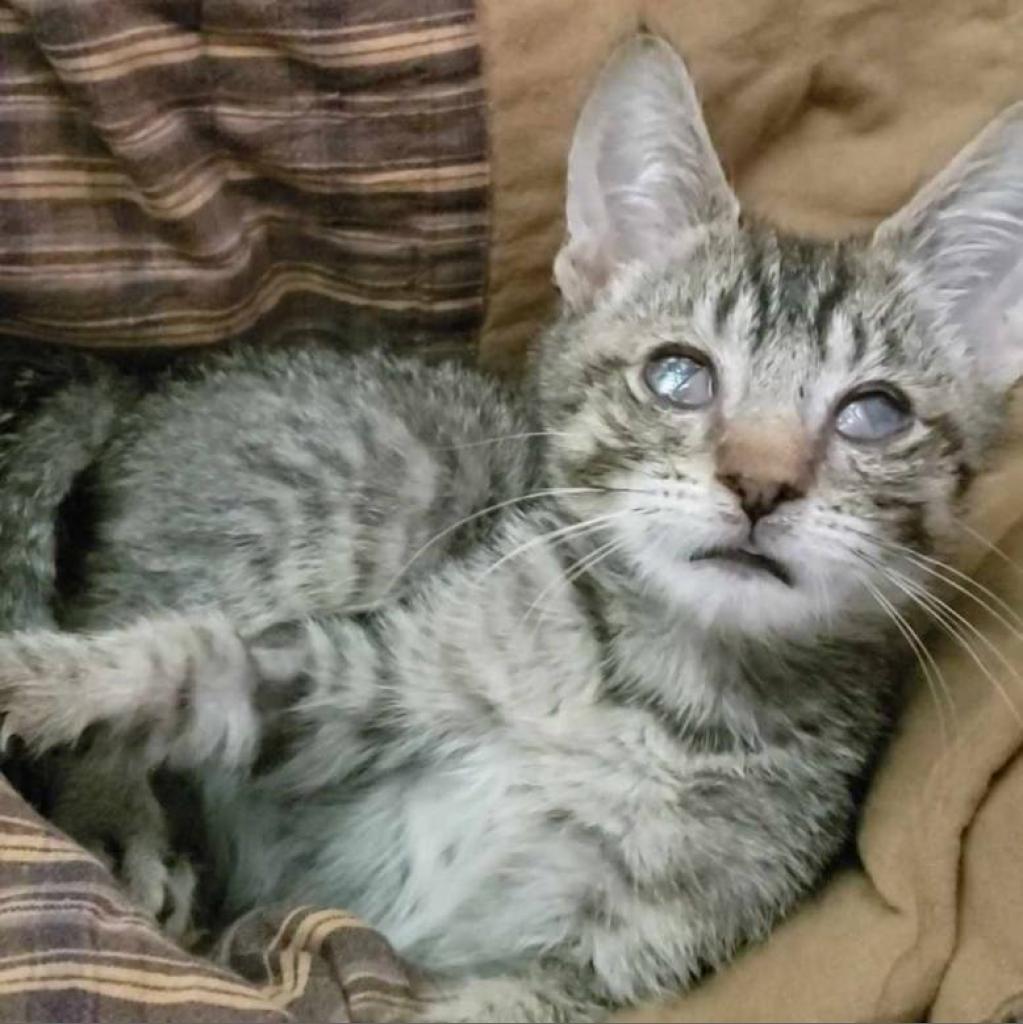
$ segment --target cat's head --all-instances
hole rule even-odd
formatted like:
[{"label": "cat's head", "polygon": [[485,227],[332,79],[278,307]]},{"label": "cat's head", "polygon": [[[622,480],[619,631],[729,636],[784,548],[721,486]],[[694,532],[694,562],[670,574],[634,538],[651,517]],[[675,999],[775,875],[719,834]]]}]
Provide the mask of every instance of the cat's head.
[{"label": "cat's head", "polygon": [[912,592],[930,579],[927,559],[963,539],[957,521],[963,497],[999,427],[1009,391],[1023,371],[1023,103],[1004,113],[906,206],[867,239],[838,244],[801,241],[744,222],[716,155],[684,64],[666,44],[644,35],[624,45],[603,72],[578,122],[569,163],[566,241],[554,268],[565,312],[539,348],[536,380],[549,440],[551,483],[578,491],[563,496],[581,520],[605,515],[593,536],[626,558],[645,585],[667,596],[694,619],[749,631],[800,628],[818,618],[908,602]]}]

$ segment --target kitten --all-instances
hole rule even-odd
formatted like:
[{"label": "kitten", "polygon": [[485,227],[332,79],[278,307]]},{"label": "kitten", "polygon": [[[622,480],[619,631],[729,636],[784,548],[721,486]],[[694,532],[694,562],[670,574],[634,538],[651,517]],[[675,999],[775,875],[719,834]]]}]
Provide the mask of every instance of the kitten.
[{"label": "kitten", "polygon": [[866,241],[814,244],[741,223],[682,62],[664,43],[642,36],[624,45],[602,74],[577,126],[569,163],[568,238],[555,266],[564,313],[536,347],[530,388],[520,403],[470,371],[316,350],[227,356],[138,400],[97,457],[84,485],[96,531],[60,620],[78,632],[29,631],[0,642],[0,703],[6,730],[41,751],[74,743],[87,731],[109,756],[183,772],[200,790],[213,890],[205,906],[222,921],[270,900],[342,905],[362,915],[432,977],[424,1021],[595,1020],[618,1006],[679,989],[765,934],[819,879],[852,833],[856,795],[892,722],[909,659],[900,618],[931,584],[924,557],[954,551],[964,495],[999,435],[1008,392],[1020,375],[1023,327],[1015,304],[1023,249],[1023,104],[1004,114],[933,183]]}]

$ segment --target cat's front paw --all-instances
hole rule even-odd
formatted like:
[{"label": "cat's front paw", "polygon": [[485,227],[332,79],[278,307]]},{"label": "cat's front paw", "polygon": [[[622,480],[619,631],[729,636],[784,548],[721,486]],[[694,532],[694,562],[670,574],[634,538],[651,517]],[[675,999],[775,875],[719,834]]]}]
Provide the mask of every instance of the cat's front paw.
[{"label": "cat's front paw", "polygon": [[186,946],[192,941],[192,910],[197,880],[195,871],[186,857],[170,854],[165,850],[155,847],[146,836],[129,838],[119,865],[115,867],[115,874],[134,900],[153,918],[165,934]]},{"label": "cat's front paw", "polygon": [[193,944],[199,933],[195,930],[192,913],[197,881],[196,873],[187,857],[172,854],[151,834],[140,833],[121,837],[77,835],[76,839],[106,866],[136,905],[148,915],[164,934],[186,947]]},{"label": "cat's front paw", "polygon": [[193,908],[197,877],[190,860],[174,846],[165,810],[150,784],[148,775],[119,760],[108,758],[101,749],[81,754],[66,754],[54,798],[52,821],[99,858],[131,897],[169,936],[187,946],[193,938]]},{"label": "cat's front paw", "polygon": [[49,671],[45,659],[15,640],[0,640],[0,750],[6,750],[14,737],[20,738],[33,752],[40,752],[68,741],[75,735],[70,723],[76,718],[75,697],[68,680],[63,679],[61,673]]}]

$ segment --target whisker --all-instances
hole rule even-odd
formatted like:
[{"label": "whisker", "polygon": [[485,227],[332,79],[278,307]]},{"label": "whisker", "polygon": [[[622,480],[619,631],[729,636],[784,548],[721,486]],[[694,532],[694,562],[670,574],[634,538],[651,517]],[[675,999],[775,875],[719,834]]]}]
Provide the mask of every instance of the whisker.
[{"label": "whisker", "polygon": [[[873,537],[865,532],[849,527],[848,531],[866,540],[880,550],[886,550],[903,557],[922,571],[930,574],[973,600],[1018,637],[1023,639],[1020,629],[1023,625],[1023,617],[1010,605],[990,589],[942,560],[922,554],[905,545]],[[973,587],[1002,611],[996,611],[989,602],[956,580],[960,580]],[[1006,615],[1012,620],[1007,622]]]},{"label": "whisker", "polygon": [[[957,591],[968,597],[983,609],[1008,630],[1017,639],[1023,641],[1023,631],[1015,623],[1004,616],[982,597],[976,594],[954,581],[945,577],[938,573],[931,570],[933,574],[943,582]],[[1021,622],[1019,615],[1014,613],[1013,617],[1017,622]],[[983,588],[982,593],[986,592],[988,588]],[[1013,610],[1006,605],[1011,612]],[[925,567],[919,566],[923,570]]]},{"label": "whisker", "polygon": [[1017,574],[1023,577],[1023,568],[1017,563],[1001,548],[982,534],[965,523],[957,520],[956,525],[997,557]]},{"label": "whisker", "polygon": [[595,531],[609,522],[634,513],[632,509],[625,509],[602,515],[577,523],[572,523],[532,538],[516,547],[499,558],[477,577],[475,582],[479,584],[509,561],[541,545],[550,541]]},{"label": "whisker", "polygon": [[[908,577],[876,560],[868,560],[871,565],[918,607],[929,615],[963,650],[977,666],[1001,697],[1015,719],[1023,726],[1023,718],[1006,690],[980,657],[974,647],[950,619],[959,620],[973,632],[995,655],[1019,682],[1023,682],[1014,668],[1007,660],[1002,652],[969,621],[945,602]],[[860,552],[859,557],[866,559]]]},{"label": "whisker", "polygon": [[438,446],[430,446],[428,450],[435,451],[453,451],[485,446],[513,440],[525,440],[543,437],[554,437],[567,436],[564,432],[543,430],[523,432],[497,436],[459,444]]},{"label": "whisker", "polygon": [[927,591],[909,578],[890,569],[886,569],[892,582],[920,607],[927,612],[955,639],[959,642],[985,675],[999,694],[1018,723],[1023,727],[1023,716],[1007,690],[982,661],[972,646],[965,640],[964,636],[952,623],[957,622],[968,630],[990,651],[1022,688],[1023,678],[995,643],[964,616],[943,600]]},{"label": "whisker", "polygon": [[[1016,681],[1023,686],[1023,679],[1001,650],[970,621],[945,601],[925,588],[921,584],[890,566],[857,552],[859,557],[865,558],[919,608],[927,613],[952,639],[956,640],[993,686],[1018,722],[1023,726],[1023,717],[1007,691],[979,656],[973,646],[955,623],[960,623],[988,648]],[[1023,633],[981,598],[946,575],[916,560],[917,553],[903,545],[874,538],[861,531],[850,528],[851,532],[870,542],[879,550],[889,550],[901,555],[919,568],[970,598],[989,613],[1018,639],[1023,640]],[[932,562],[954,572],[968,582],[974,583],[970,577],[937,559],[926,558],[928,562]],[[979,590],[990,593],[988,589],[977,584]],[[1006,606],[1014,617],[1019,618],[1012,609]]]},{"label": "whisker", "polygon": [[[616,549],[622,546],[623,542],[620,538],[613,538],[572,562],[562,576],[557,577],[546,586],[542,590],[526,610],[521,619],[522,624],[526,623],[530,615],[552,591],[560,587],[568,586],[586,572],[612,553]],[[537,624],[542,620],[542,615]]]},{"label": "whisker", "polygon": [[953,726],[955,722],[955,707],[947,681],[932,654],[919,634],[891,601],[863,575],[859,575],[860,581],[886,613],[911,648],[922,670],[937,712],[943,745],[947,746],[950,740],[949,728],[942,703],[943,696],[951,713]]},{"label": "whisker", "polygon": [[398,570],[384,589],[384,596],[390,593],[417,560],[432,546],[461,527],[490,514],[526,501],[549,497],[574,494],[608,493],[610,489],[594,487],[581,487],[577,488],[547,488],[497,502],[464,517],[446,527],[426,541]]},{"label": "whisker", "polygon": [[[940,560],[918,554],[912,555],[906,554],[907,558],[924,571],[928,571],[958,591],[969,596],[1000,621],[1018,633],[1019,627],[1023,627],[1023,616],[991,589],[959,570]],[[973,587],[991,601],[1016,623],[1015,627],[1011,626],[1000,612],[996,612],[991,605],[956,581],[958,579]]]},{"label": "whisker", "polygon": [[578,561],[565,575],[566,582],[571,583],[576,580],[611,555],[615,551],[623,549],[625,545],[624,538],[619,538],[607,543],[591,553],[590,558]]}]

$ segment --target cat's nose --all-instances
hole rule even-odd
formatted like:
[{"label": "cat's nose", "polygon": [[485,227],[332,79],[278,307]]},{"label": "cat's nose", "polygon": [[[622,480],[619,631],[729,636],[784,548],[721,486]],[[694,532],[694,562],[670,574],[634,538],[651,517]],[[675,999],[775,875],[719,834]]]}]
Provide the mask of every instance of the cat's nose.
[{"label": "cat's nose", "polygon": [[812,446],[800,424],[785,420],[762,420],[755,423],[744,423],[730,426],[718,446],[716,454],[717,480],[734,493],[751,523],[755,523],[785,502],[792,501],[804,496],[809,486],[812,466]]},{"label": "cat's nose", "polygon": [[752,523],[767,515],[784,502],[794,500],[803,496],[805,492],[788,481],[746,476],[738,474],[718,474],[718,480],[736,494],[743,510]]}]

